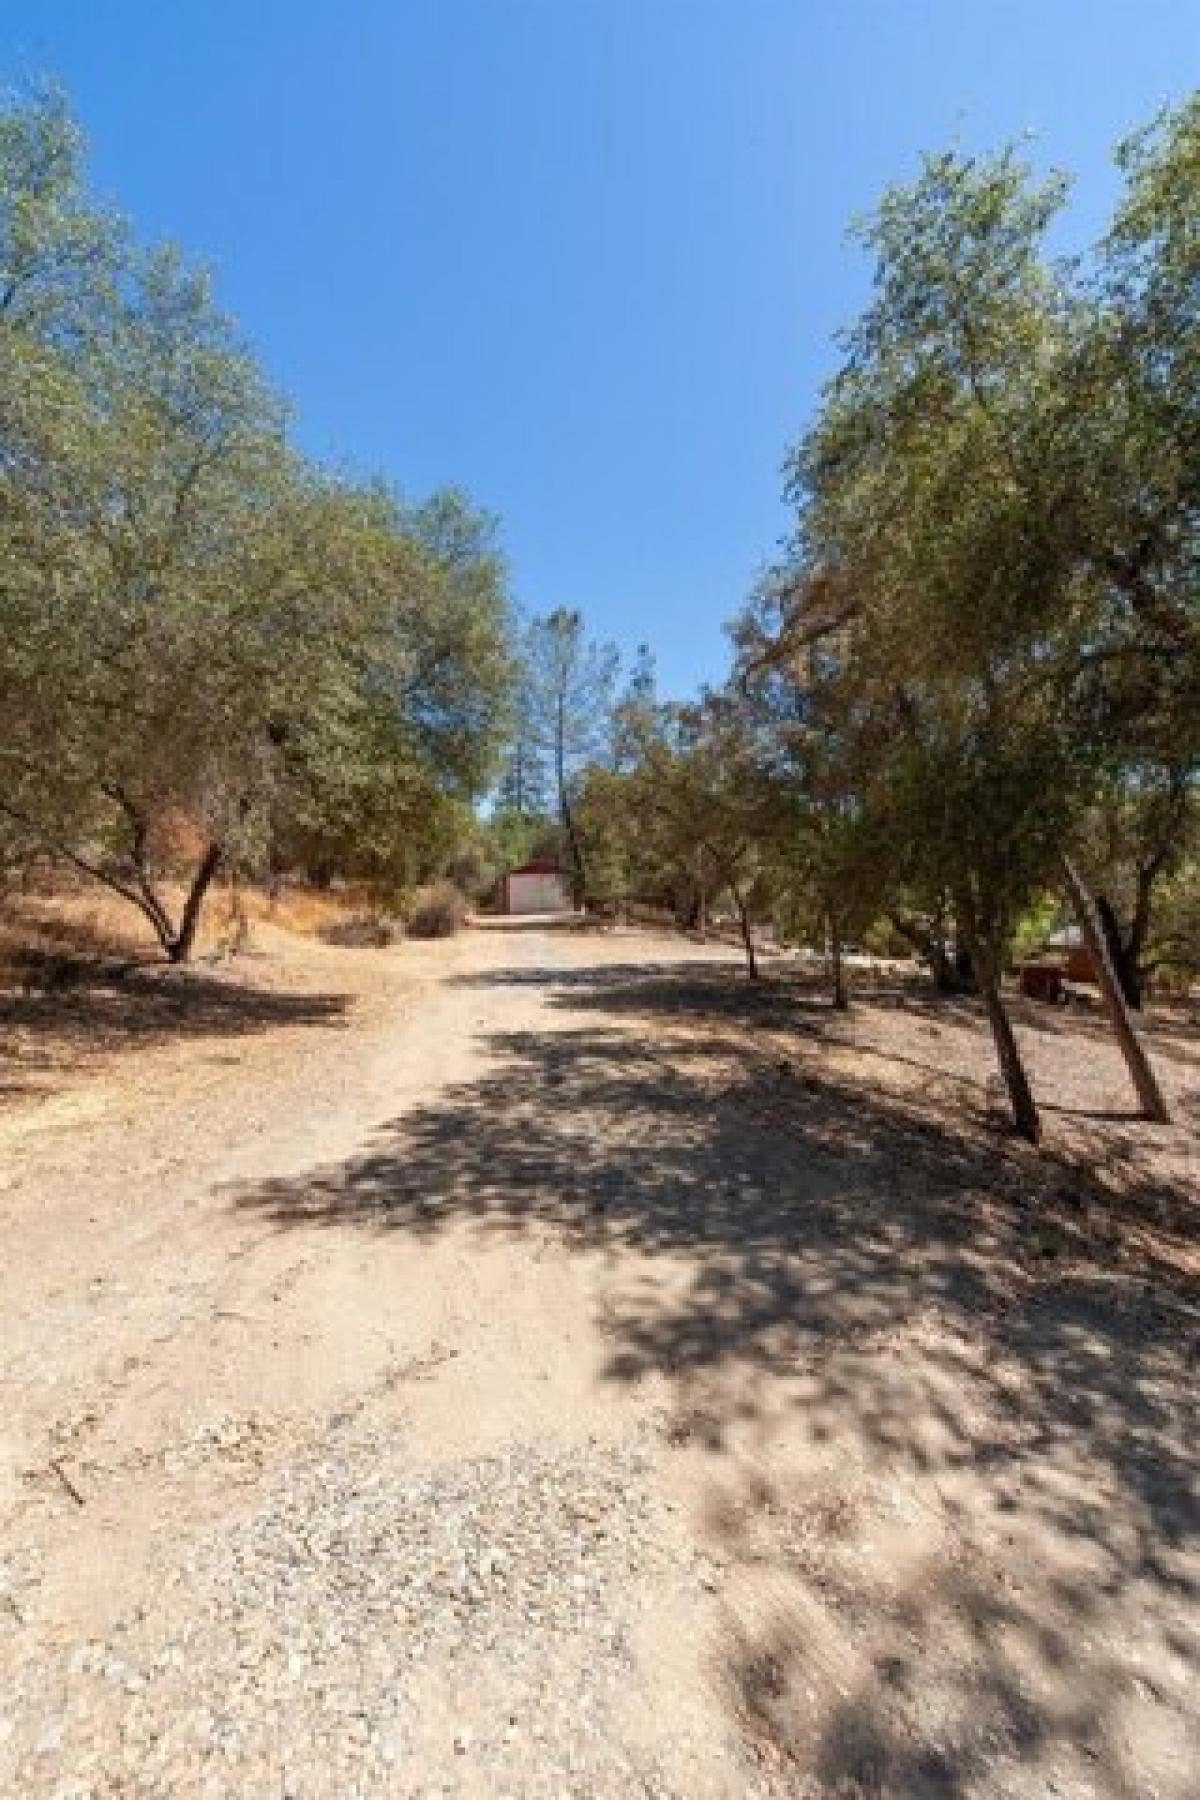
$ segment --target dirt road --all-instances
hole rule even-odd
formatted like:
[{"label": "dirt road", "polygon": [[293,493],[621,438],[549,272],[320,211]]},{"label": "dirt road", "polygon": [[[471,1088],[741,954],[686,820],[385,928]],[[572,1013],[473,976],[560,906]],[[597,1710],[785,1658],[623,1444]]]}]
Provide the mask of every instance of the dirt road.
[{"label": "dirt road", "polygon": [[[0,1116],[3,1313],[0,1347],[0,1792],[34,1796],[651,1795],[1190,1796],[1199,1764],[1194,1289],[1158,1247],[1179,1194],[1122,1164],[1127,1198],[1150,1219],[1144,1260],[1031,1239],[1027,1191],[1051,1169],[1063,1218],[1099,1218],[1107,1202],[1062,1164],[1026,1164],[979,1132],[941,1131],[853,1072],[803,999],[748,1001],[727,952],[641,937],[509,931],[384,952],[311,950],[211,1001],[198,1032],[139,1049]],[[918,1086],[935,1079],[920,1022],[904,1021]],[[1190,1046],[1175,1071],[1190,1106],[1196,1070]]]}]

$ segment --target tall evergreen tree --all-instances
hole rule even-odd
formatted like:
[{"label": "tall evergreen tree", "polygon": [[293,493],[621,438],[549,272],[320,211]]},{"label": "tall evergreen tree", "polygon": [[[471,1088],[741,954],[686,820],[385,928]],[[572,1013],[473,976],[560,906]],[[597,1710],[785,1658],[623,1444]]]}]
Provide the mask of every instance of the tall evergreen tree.
[{"label": "tall evergreen tree", "polygon": [[586,892],[588,875],[586,851],[574,809],[579,779],[589,761],[606,755],[610,746],[619,656],[614,646],[589,640],[581,613],[559,608],[531,623],[525,639],[525,660],[533,741],[548,762],[558,816],[567,842],[576,884],[581,895]]}]

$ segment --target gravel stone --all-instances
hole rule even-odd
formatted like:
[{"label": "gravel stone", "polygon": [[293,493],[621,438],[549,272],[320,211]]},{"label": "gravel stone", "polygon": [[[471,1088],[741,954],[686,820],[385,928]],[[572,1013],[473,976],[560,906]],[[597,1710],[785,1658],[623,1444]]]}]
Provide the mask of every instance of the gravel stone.
[{"label": "gravel stone", "polygon": [[[0,1767],[3,1791],[45,1794],[45,1761],[52,1748],[61,1793],[103,1800],[171,1800],[187,1794],[221,1797],[428,1794],[431,1767],[445,1793],[594,1796],[683,1795],[641,1749],[624,1743],[616,1707],[633,1674],[630,1640],[653,1573],[695,1584],[666,1512],[648,1487],[645,1445],[515,1445],[494,1456],[431,1471],[414,1471],[399,1445],[358,1419],[333,1428],[319,1453],[284,1468],[251,1514],[194,1544],[164,1584],[159,1606],[120,1620],[104,1640],[19,1663],[1,1708],[13,1730]],[[749,1769],[741,1794],[756,1792]]]}]

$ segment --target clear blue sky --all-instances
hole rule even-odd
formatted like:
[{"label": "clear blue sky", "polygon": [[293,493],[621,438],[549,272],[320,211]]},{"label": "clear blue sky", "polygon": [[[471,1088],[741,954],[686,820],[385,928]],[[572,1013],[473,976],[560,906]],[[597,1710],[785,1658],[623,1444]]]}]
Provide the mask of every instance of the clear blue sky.
[{"label": "clear blue sky", "polygon": [[1078,174],[1073,239],[1094,237],[1115,192],[1109,155],[1113,139],[1200,80],[1200,0],[0,0],[0,62],[9,78],[60,74],[92,139],[94,176],[148,234],[173,236],[215,266],[222,295],[295,405],[300,441],[319,456],[385,472],[411,494],[456,481],[501,515],[517,596],[526,607],[581,606],[598,634],[656,647],[664,692],[680,693],[725,668],[723,626],[784,529],[778,466],[833,362],[832,334],[861,301],[866,271],[843,231],[888,181],[911,172],[921,149],[1037,133],[1036,156]]}]

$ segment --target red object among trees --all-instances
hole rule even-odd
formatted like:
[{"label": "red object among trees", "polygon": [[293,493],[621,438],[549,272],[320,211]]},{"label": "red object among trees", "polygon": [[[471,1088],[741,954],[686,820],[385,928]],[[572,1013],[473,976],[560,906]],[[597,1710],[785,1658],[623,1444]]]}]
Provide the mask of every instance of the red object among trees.
[{"label": "red object among trees", "polygon": [[1065,970],[1060,962],[1032,961],[1022,965],[1019,974],[1019,986],[1023,996],[1047,1003],[1056,1003],[1064,997],[1063,983]]},{"label": "red object among trees", "polygon": [[555,861],[548,859],[533,859],[505,873],[498,883],[498,907],[504,914],[554,913],[573,911],[573,899],[570,883]]}]

